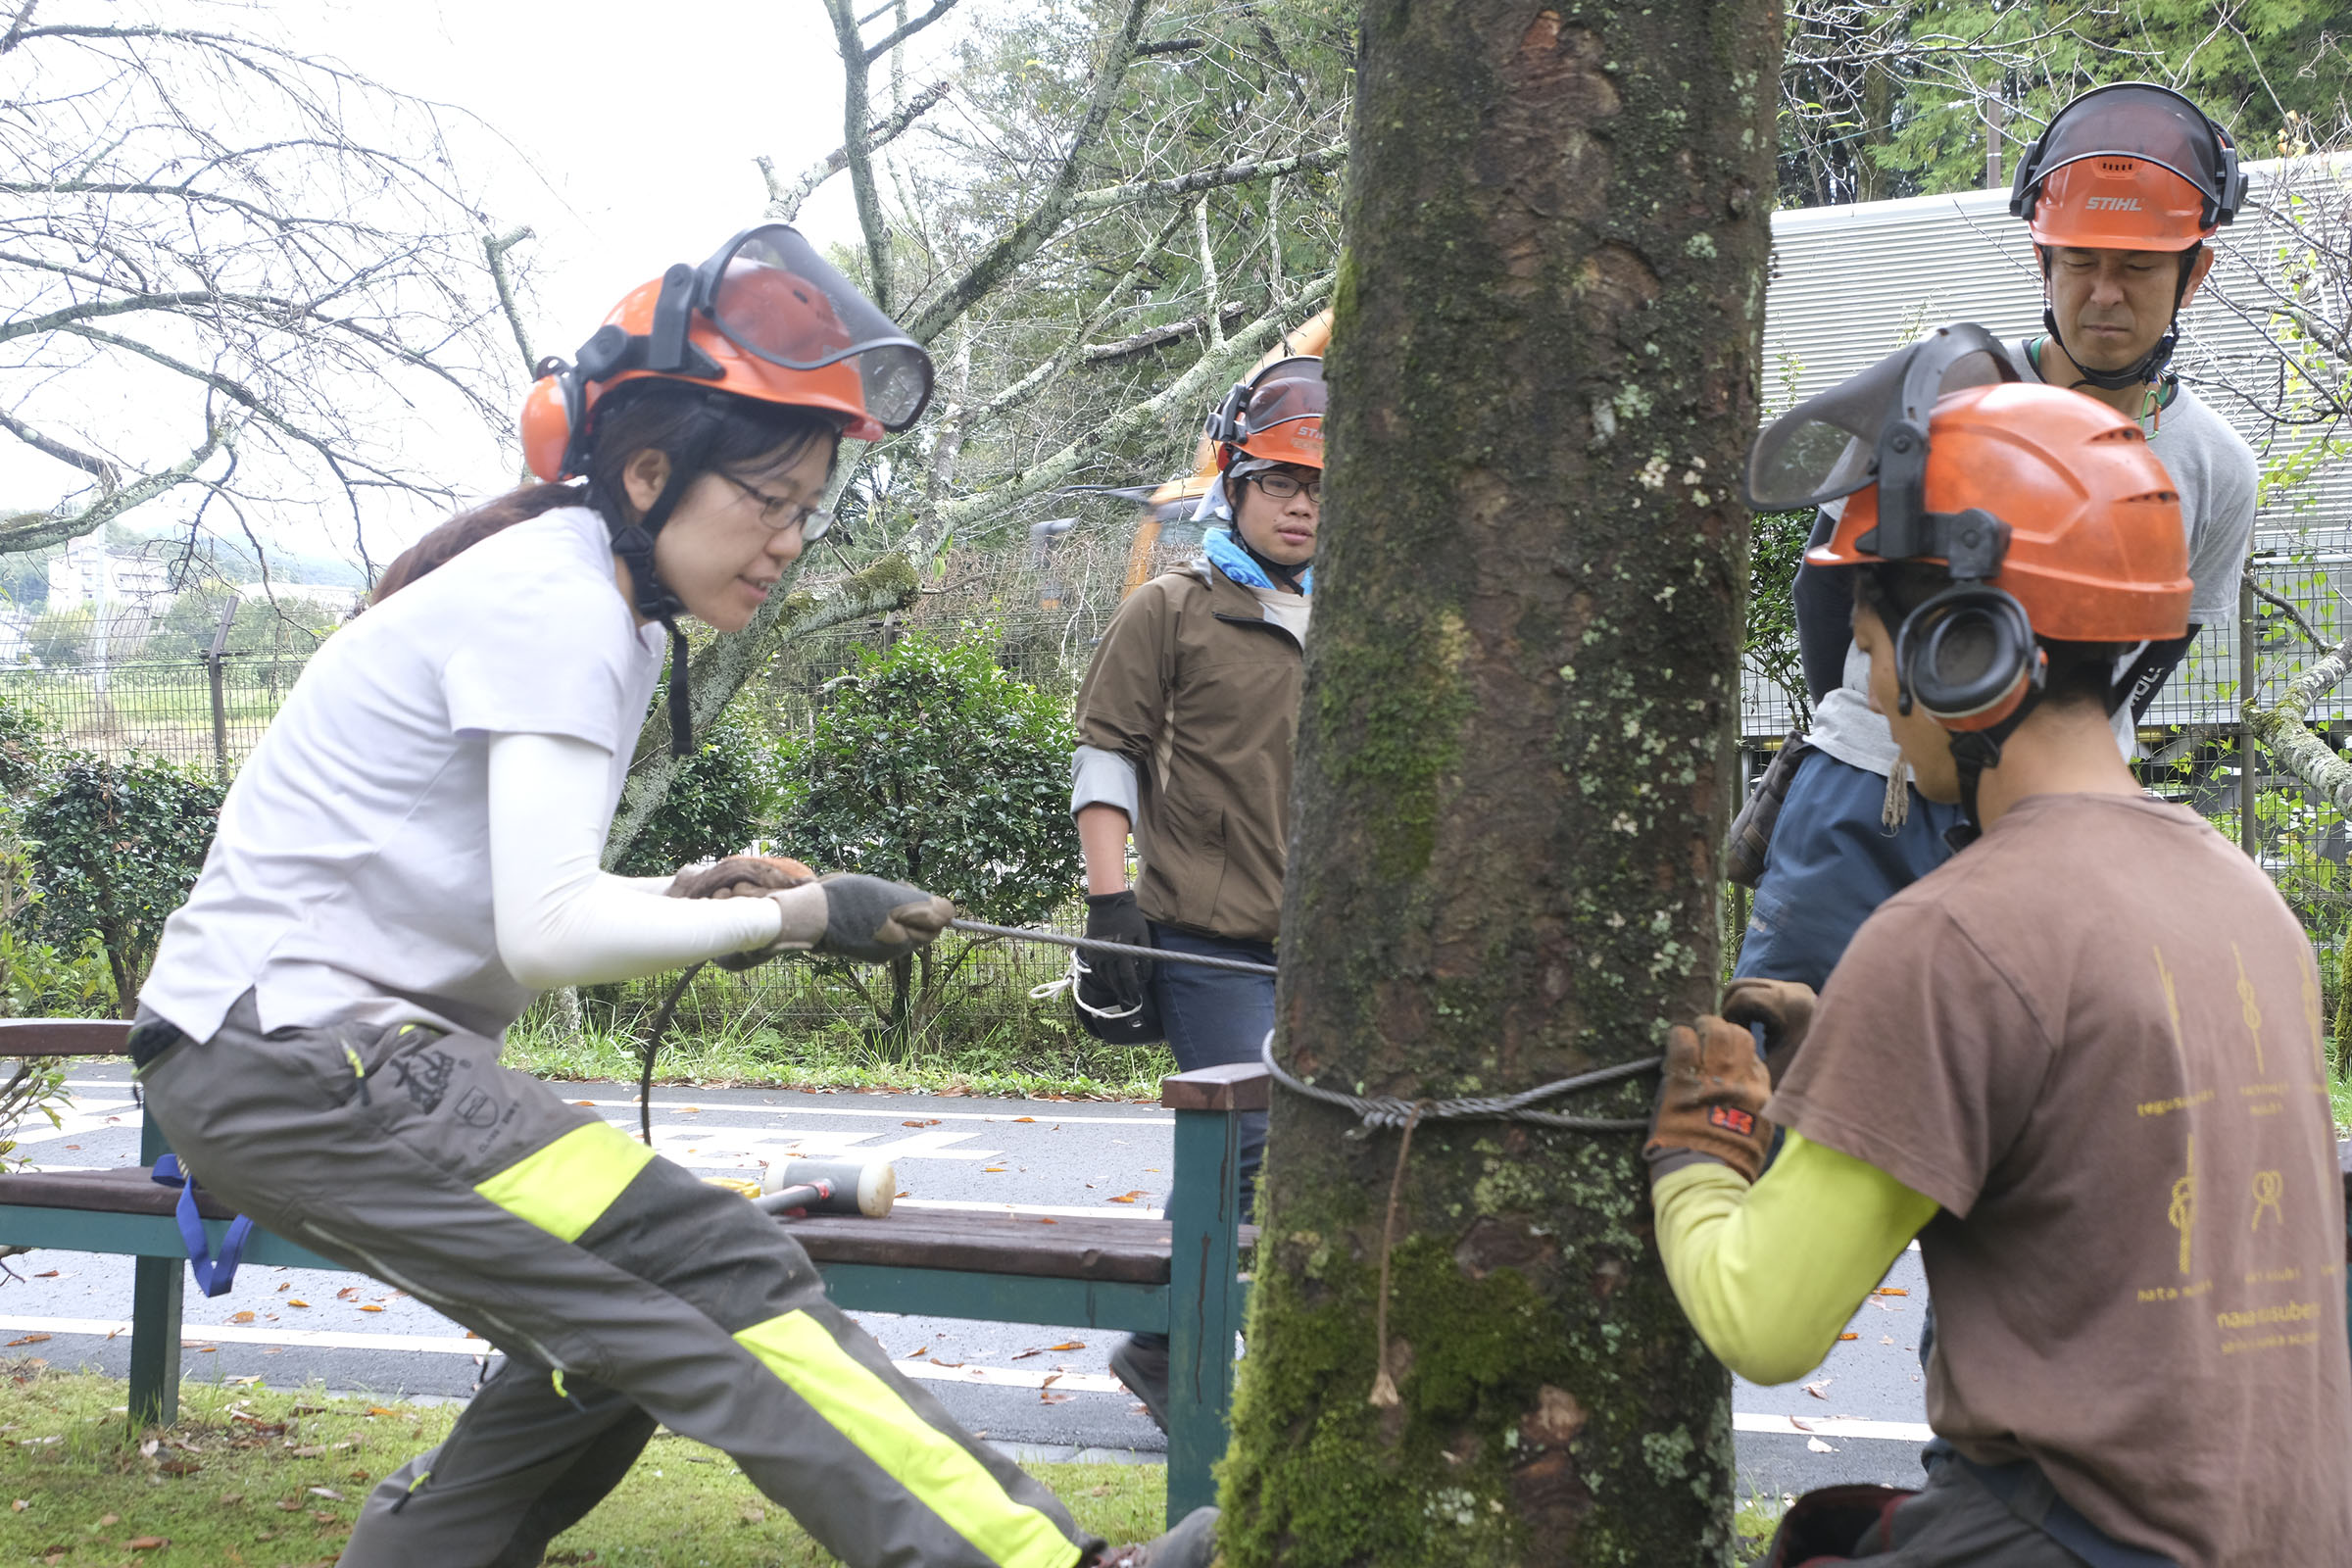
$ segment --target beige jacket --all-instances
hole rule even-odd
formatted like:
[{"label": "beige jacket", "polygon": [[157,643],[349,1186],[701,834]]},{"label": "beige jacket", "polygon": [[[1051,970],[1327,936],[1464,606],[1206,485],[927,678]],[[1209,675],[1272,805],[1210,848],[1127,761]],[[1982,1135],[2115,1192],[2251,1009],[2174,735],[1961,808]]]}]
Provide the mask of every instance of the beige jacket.
[{"label": "beige jacket", "polygon": [[1139,782],[1133,826],[1141,866],[1136,888],[1139,906],[1152,920],[1217,936],[1272,942],[1277,936],[1289,828],[1289,805],[1302,670],[1300,642],[1267,616],[1258,596],[1201,561],[1160,575],[1138,589],[1120,609],[1099,645],[1075,707],[1080,744],[1117,755],[1133,764]]}]

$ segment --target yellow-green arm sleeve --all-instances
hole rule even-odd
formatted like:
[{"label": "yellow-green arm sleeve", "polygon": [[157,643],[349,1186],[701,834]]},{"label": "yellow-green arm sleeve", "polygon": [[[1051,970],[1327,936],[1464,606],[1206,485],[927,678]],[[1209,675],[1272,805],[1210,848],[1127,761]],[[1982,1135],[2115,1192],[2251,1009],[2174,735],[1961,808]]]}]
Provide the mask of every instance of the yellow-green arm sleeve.
[{"label": "yellow-green arm sleeve", "polygon": [[1683,1308],[1708,1348],[1733,1371],[1760,1385],[1790,1382],[1820,1365],[1854,1312],[1913,1236],[1936,1213],[1937,1204],[1871,1164],[1790,1134],[1774,1164],[1754,1186],[1714,1160],[1693,1163],[1663,1177],[1653,1188],[1657,1239],[1670,1282]]}]

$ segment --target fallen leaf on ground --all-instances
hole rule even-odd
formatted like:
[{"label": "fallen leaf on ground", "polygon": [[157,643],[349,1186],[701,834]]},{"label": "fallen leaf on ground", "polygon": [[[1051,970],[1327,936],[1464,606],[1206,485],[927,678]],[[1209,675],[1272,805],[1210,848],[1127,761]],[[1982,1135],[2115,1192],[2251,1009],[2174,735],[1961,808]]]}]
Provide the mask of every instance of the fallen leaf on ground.
[{"label": "fallen leaf on ground", "polygon": [[1046,1376],[1041,1382],[1041,1389],[1049,1387],[1062,1376],[1062,1372],[1056,1371]]},{"label": "fallen leaf on ground", "polygon": [[344,1494],[330,1488],[318,1486],[315,1486],[307,1489],[309,1494],[338,1501],[345,1500]]},{"label": "fallen leaf on ground", "polygon": [[757,1525],[764,1522],[766,1516],[763,1508],[751,1504],[743,1504],[738,1515],[743,1523],[749,1525]]},{"label": "fallen leaf on ground", "polygon": [[939,1118],[907,1120],[902,1122],[903,1127],[917,1128],[940,1125]]},{"label": "fallen leaf on ground", "polygon": [[52,1337],[47,1334],[43,1333],[30,1335],[7,1342],[9,1348],[46,1342]]},{"label": "fallen leaf on ground", "polygon": [[1058,1219],[1049,1216],[1036,1216],[1038,1224],[1055,1225],[1059,1223]]},{"label": "fallen leaf on ground", "polygon": [[345,1287],[335,1293],[335,1299],[356,1299],[359,1294],[358,1287]]},{"label": "fallen leaf on ground", "polygon": [[1144,1190],[1136,1190],[1123,1195],[1111,1197],[1106,1201],[1121,1203],[1134,1203],[1148,1195]]},{"label": "fallen leaf on ground", "polygon": [[1826,1391],[1831,1379],[1803,1385],[1804,1391],[1813,1397],[1826,1400],[1828,1396]]},{"label": "fallen leaf on ground", "polygon": [[1012,1119],[1016,1123],[1033,1123],[1037,1120],[1034,1116],[1024,1115]]},{"label": "fallen leaf on ground", "polygon": [[1040,1396],[1041,1402],[1049,1404],[1056,1404],[1074,1399],[1077,1396],[1073,1394],[1056,1394],[1047,1390],[1041,1389]]},{"label": "fallen leaf on ground", "polygon": [[983,1167],[983,1173],[1003,1173],[1008,1168],[1004,1167]]},{"label": "fallen leaf on ground", "polygon": [[1846,1342],[1858,1340],[1859,1335],[1852,1332],[1841,1332],[1838,1336],[1839,1342]]},{"label": "fallen leaf on ground", "polygon": [[61,1277],[60,1271],[56,1270],[50,1270],[36,1274],[34,1278],[56,1278]]},{"label": "fallen leaf on ground", "polygon": [[1015,1353],[1008,1359],[1017,1360],[1035,1356],[1044,1353],[1042,1348],[1031,1348]]},{"label": "fallen leaf on ground", "polygon": [[1076,1350],[1085,1348],[1083,1342],[1065,1342],[1046,1348],[1054,1351],[1065,1351]]},{"label": "fallen leaf on ground", "polygon": [[1909,1293],[1906,1288],[1886,1287],[1874,1288],[1873,1295],[1883,1297],[1907,1297]]},{"label": "fallen leaf on ground", "polygon": [[19,1498],[12,1501],[12,1511],[22,1512],[29,1508],[30,1504],[27,1499]]},{"label": "fallen leaf on ground", "polygon": [[382,1305],[374,1303],[364,1303],[359,1306],[359,1311],[382,1313],[385,1309]]},{"label": "fallen leaf on ground", "polygon": [[298,1298],[288,1298],[287,1305],[298,1308],[310,1308],[311,1302]]},{"label": "fallen leaf on ground", "polygon": [[906,1358],[912,1358],[927,1355],[930,1348],[926,1346],[916,1348],[908,1352]]},{"label": "fallen leaf on ground", "polygon": [[256,1318],[255,1312],[251,1310],[241,1310],[234,1313],[225,1321],[232,1324],[246,1324],[254,1322]]},{"label": "fallen leaf on ground", "polygon": [[169,1546],[170,1539],[154,1536],[142,1536],[129,1539],[123,1543],[124,1548],[132,1550],[156,1550]]},{"label": "fallen leaf on ground", "polygon": [[119,1515],[109,1512],[101,1517],[97,1524],[102,1528],[109,1528],[121,1522]]}]

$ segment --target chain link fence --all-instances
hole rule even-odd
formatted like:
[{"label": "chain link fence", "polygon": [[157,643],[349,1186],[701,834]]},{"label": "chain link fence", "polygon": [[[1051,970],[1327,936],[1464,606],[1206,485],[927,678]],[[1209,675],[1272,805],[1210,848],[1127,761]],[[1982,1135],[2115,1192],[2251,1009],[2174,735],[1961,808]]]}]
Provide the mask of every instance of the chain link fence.
[{"label": "chain link fence", "polygon": [[[2246,744],[2245,702],[2274,703],[2299,672],[2352,633],[2352,536],[2278,535],[2256,549],[2234,626],[2204,628],[2141,722],[2139,775],[2152,792],[2192,807],[2259,862],[2278,885],[2317,944],[2337,1039],[2352,1038],[2352,987],[2337,982],[2338,956],[2352,947],[2352,883],[2346,876],[2352,839],[2341,814]],[[1069,534],[1027,555],[954,554],[938,564],[909,609],[787,643],[752,687],[748,711],[768,735],[805,734],[829,683],[855,668],[860,650],[884,648],[912,628],[947,635],[986,626],[1008,674],[1071,697],[1129,582],[1188,558],[1186,543],[1132,561],[1124,529]],[[253,750],[301,670],[306,655],[293,646],[192,658],[122,657],[0,668],[0,697],[37,712],[62,746],[118,758],[136,752],[229,776]],[[1067,1031],[1042,1027],[1027,992],[1063,972],[1064,956],[1044,948],[991,943],[975,954],[954,941],[942,945],[943,961],[958,966],[941,1021],[959,1040],[1004,1035],[1050,1046]],[[789,1035],[862,1026],[878,1015],[844,978],[802,966],[744,977],[712,977],[707,993],[735,1016]],[[1806,722],[1799,697],[1752,663],[1741,672],[1740,749],[1751,779],[1788,732]],[[2352,743],[2352,682],[2315,703],[2309,726],[2339,750]],[[1074,904],[1055,924],[1075,930],[1083,917]],[[809,570],[801,585],[822,591],[828,574]]]}]

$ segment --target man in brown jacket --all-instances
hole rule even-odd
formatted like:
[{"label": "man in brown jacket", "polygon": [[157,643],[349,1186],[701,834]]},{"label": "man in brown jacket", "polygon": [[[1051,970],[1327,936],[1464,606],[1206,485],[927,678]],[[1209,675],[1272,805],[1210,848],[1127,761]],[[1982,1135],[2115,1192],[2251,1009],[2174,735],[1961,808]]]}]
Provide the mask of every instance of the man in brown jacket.
[{"label": "man in brown jacket", "polygon": [[[1277,360],[1235,387],[1209,424],[1223,471],[1202,502],[1202,516],[1225,524],[1206,533],[1203,558],[1156,577],[1131,595],[1102,637],[1077,702],[1072,803],[1087,868],[1090,937],[1272,964],[1281,907],[1293,759],[1322,472],[1325,388],[1318,357]],[[1263,975],[1092,956],[1092,981],[1127,1009],[1152,1005],[1183,1069],[1254,1060],[1273,1022],[1273,980]],[[1163,1427],[1168,1374],[1167,1341],[1135,1335],[1112,1354],[1111,1367]],[[1243,1216],[1250,1216],[1266,1118],[1255,1112],[1243,1118],[1241,1170]],[[1134,888],[1128,887],[1126,844],[1132,832],[1140,867]]]}]

